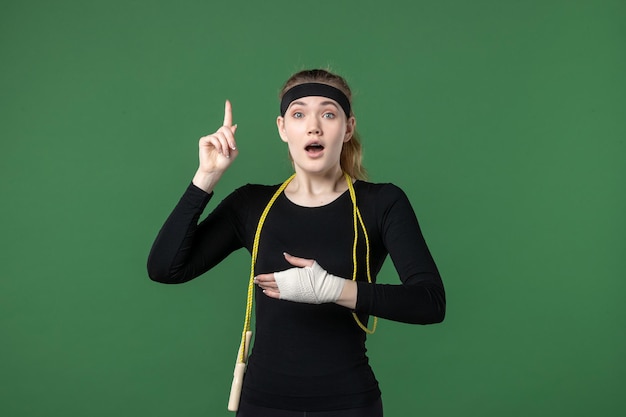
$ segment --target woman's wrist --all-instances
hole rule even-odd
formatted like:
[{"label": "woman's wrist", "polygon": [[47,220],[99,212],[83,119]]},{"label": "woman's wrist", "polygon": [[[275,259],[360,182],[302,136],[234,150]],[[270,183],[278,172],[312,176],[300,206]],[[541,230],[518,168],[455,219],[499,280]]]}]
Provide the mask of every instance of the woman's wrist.
[{"label": "woman's wrist", "polygon": [[197,187],[208,193],[212,193],[215,186],[221,177],[222,173],[218,173],[212,172],[208,173],[198,169],[195,174],[191,182]]},{"label": "woman's wrist", "polygon": [[338,299],[335,303],[344,307],[354,310],[356,306],[358,291],[357,285],[355,281],[347,279]]}]

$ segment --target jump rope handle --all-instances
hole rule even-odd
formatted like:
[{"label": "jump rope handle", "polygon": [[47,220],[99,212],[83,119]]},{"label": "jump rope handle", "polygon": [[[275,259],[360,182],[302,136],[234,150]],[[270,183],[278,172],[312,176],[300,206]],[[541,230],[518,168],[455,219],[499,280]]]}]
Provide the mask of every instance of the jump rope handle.
[{"label": "jump rope handle", "polygon": [[[234,370],[233,379],[228,404],[228,410],[234,412],[238,410],[241,394],[243,381],[246,368],[246,362],[239,362],[239,358],[241,357],[241,351],[242,347],[240,347],[238,352],[237,359]],[[247,360],[252,334],[251,330],[246,332],[244,351],[244,361],[248,361]]]}]

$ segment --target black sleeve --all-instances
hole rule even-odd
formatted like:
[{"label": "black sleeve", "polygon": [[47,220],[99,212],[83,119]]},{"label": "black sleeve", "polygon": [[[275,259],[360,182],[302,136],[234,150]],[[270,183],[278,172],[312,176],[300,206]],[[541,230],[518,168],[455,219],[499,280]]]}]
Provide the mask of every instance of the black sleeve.
[{"label": "black sleeve", "polygon": [[358,292],[356,312],[368,314],[396,321],[418,324],[428,324],[441,322],[444,318],[446,305],[444,287],[437,268],[425,241],[412,206],[402,190],[392,185],[387,185],[377,200],[383,204],[377,206],[377,216],[384,245],[388,251],[401,280],[399,285],[358,283]]},{"label": "black sleeve", "polygon": [[153,244],[148,259],[147,268],[150,279],[157,282],[172,284],[186,282],[202,274],[216,265],[229,254],[242,247],[241,233],[239,233],[237,217],[235,213],[236,204],[236,192],[232,194],[223,201],[198,225],[198,220],[213,194],[208,194],[191,183],[162,227]]}]

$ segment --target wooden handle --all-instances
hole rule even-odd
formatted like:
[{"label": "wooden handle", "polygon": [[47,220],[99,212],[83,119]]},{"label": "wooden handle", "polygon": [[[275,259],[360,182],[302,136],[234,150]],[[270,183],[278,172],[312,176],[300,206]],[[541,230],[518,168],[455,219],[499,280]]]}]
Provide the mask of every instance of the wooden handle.
[{"label": "wooden handle", "polygon": [[243,379],[245,371],[246,364],[241,362],[237,362],[235,366],[232,384],[229,399],[228,406],[228,410],[233,412],[238,410],[242,388]]},{"label": "wooden handle", "polygon": [[228,405],[228,410],[234,412],[238,410],[241,395],[242,387],[248,355],[250,343],[251,343],[252,331],[247,331],[245,336],[244,353],[243,358],[244,362],[239,362],[242,351],[242,347],[239,348],[234,371]]}]

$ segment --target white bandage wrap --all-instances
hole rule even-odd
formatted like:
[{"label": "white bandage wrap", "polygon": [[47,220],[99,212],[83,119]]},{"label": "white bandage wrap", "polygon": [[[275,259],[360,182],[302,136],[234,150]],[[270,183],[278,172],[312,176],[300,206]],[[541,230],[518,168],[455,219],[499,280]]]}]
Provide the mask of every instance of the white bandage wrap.
[{"label": "white bandage wrap", "polygon": [[328,273],[316,262],[310,267],[298,268],[294,268],[279,272],[275,272],[274,276],[280,292],[280,299],[304,303],[314,304],[318,304],[334,302],[338,300],[345,284],[346,280]]}]

